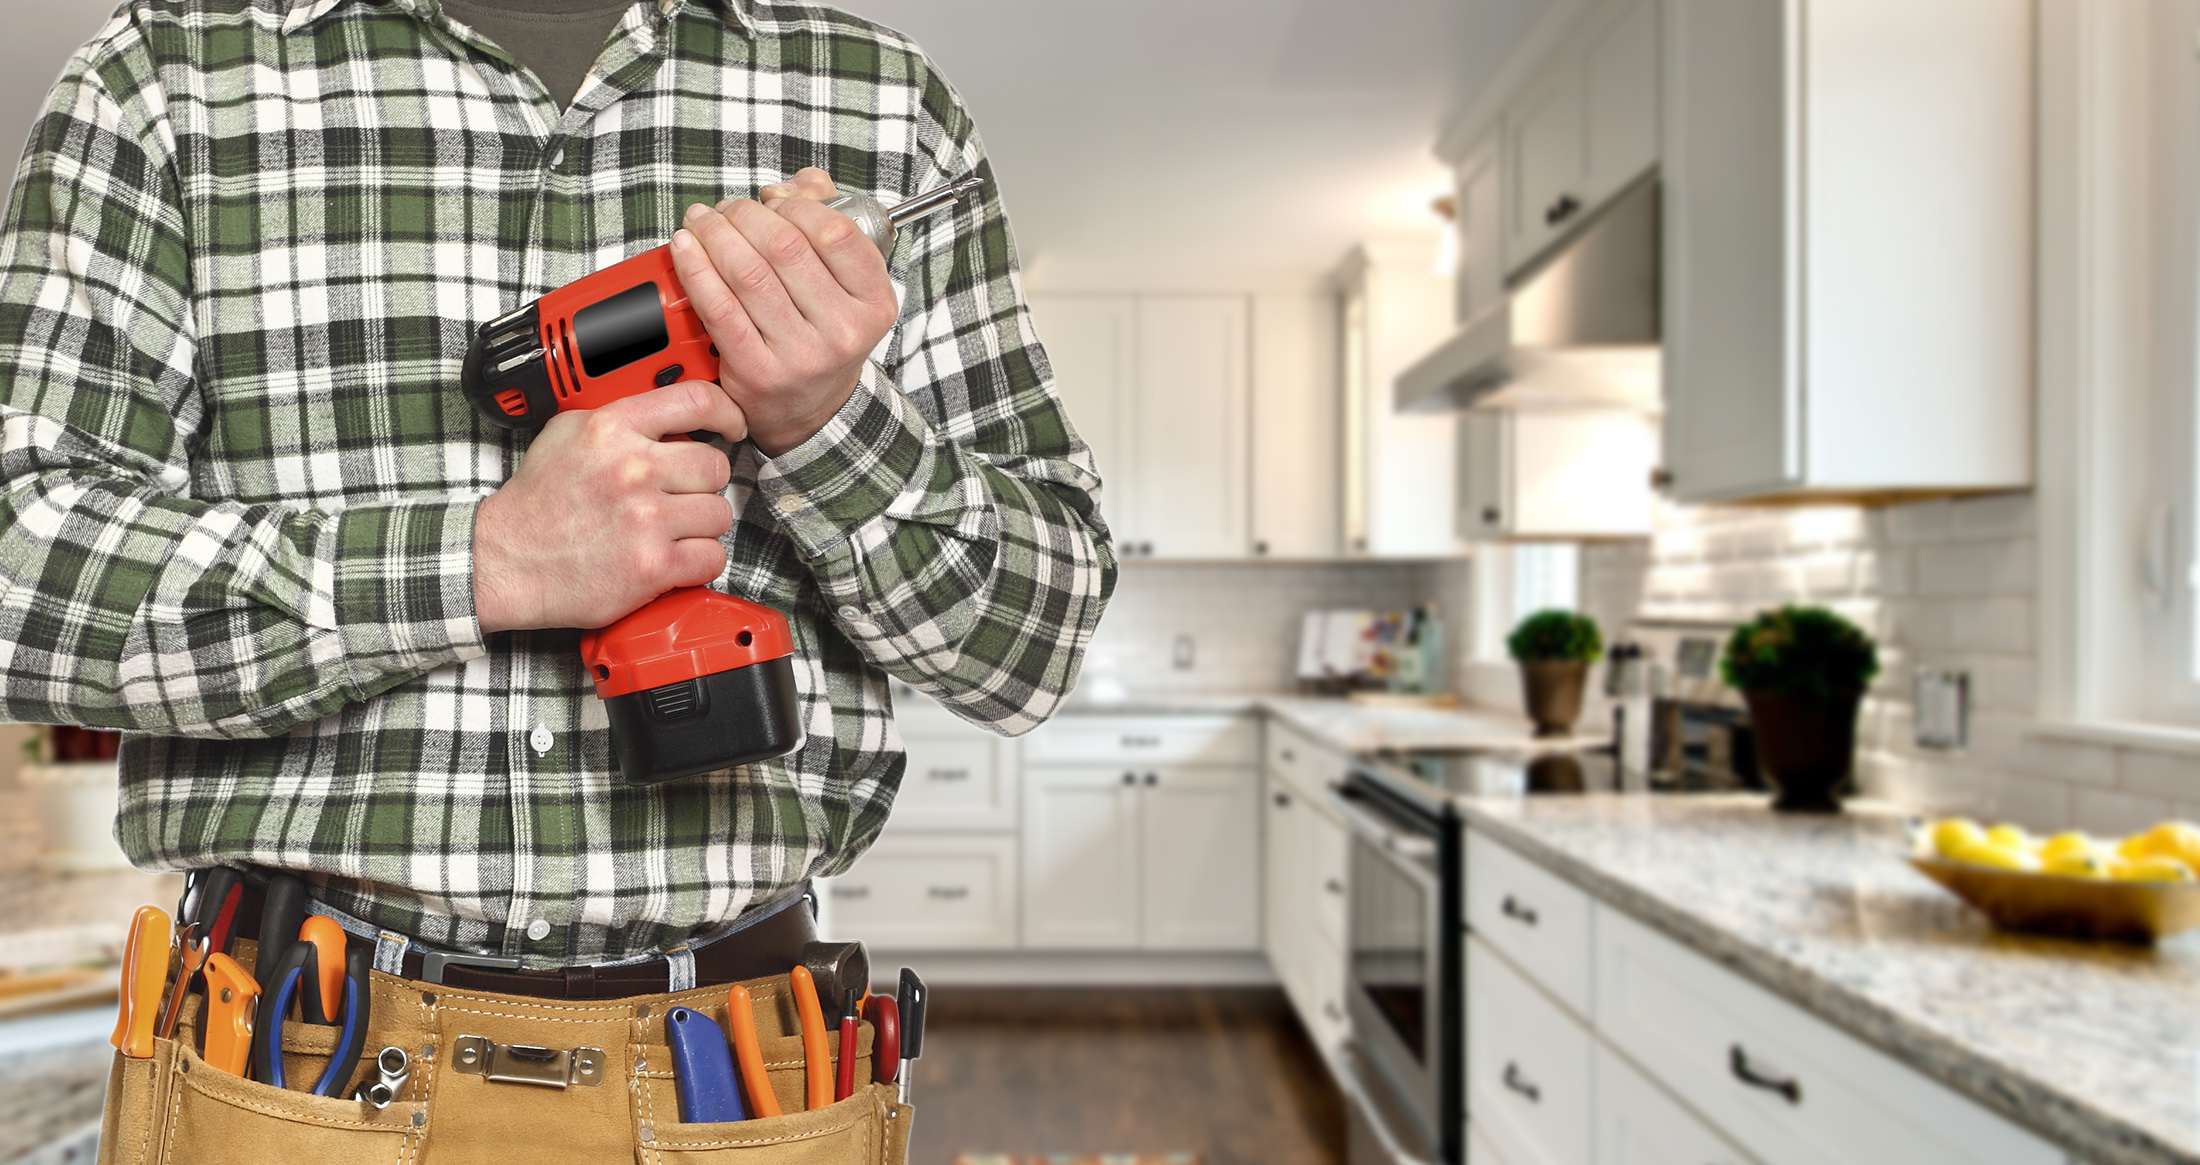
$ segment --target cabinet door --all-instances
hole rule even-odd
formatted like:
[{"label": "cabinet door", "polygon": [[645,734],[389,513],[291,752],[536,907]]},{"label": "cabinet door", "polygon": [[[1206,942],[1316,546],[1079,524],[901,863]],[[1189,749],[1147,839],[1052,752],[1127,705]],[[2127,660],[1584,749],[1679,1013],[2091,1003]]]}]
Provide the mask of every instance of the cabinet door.
[{"label": "cabinet door", "polygon": [[1587,209],[1582,65],[1579,57],[1568,57],[1552,65],[1540,82],[1506,110],[1506,173],[1511,192],[1506,215],[1507,269],[1516,272],[1540,255],[1549,242],[1582,218]]},{"label": "cabinet door", "polygon": [[1149,296],[1137,299],[1136,403],[1131,428],[1136,485],[1129,524],[1142,549],[1150,542],[1153,556],[1183,558],[1241,558],[1249,556],[1247,499],[1248,371],[1247,300],[1241,296]]},{"label": "cabinet door", "polygon": [[1138,942],[1138,775],[1122,769],[1033,766],[1025,769],[1023,899],[1025,946],[1033,948],[1135,948]]},{"label": "cabinet door", "polygon": [[1262,840],[1264,945],[1273,969],[1308,1030],[1313,1031],[1315,1020],[1310,943],[1312,903],[1306,898],[1308,858],[1306,823],[1311,811],[1282,779],[1270,774],[1265,781],[1265,826]]},{"label": "cabinet door", "polygon": [[1257,776],[1252,768],[1163,768],[1143,773],[1139,811],[1142,896],[1142,945],[1148,949],[1223,951],[1259,950],[1260,924]]},{"label": "cabinet door", "polygon": [[1598,205],[1656,164],[1658,144],[1658,77],[1657,4],[1652,0],[1639,0],[1592,40],[1584,53],[1586,187],[1590,203]]},{"label": "cabinet door", "polygon": [[1585,1165],[1591,1152],[1592,1084],[1592,1038],[1587,1031],[1474,936],[1467,944],[1467,1068],[1468,1110],[1491,1143],[1512,1165]]},{"label": "cabinet door", "polygon": [[1266,293],[1253,298],[1252,334],[1251,549],[1255,556],[1304,559],[1334,558],[1339,546],[1339,459],[1338,308],[1334,293]]},{"label": "cabinet door", "polygon": [[1458,204],[1459,259],[1455,315],[1461,324],[1500,301],[1504,293],[1503,225],[1501,151],[1494,139],[1470,151],[1456,169],[1456,193]]},{"label": "cabinet door", "polygon": [[1596,1088],[1595,1165],[1751,1165],[1747,1158],[1599,1041],[1595,1050]]},{"label": "cabinet door", "polygon": [[1510,477],[1508,440],[1513,414],[1507,411],[1463,410],[1459,415],[1459,483],[1458,534],[1466,539],[1502,538],[1512,530],[1512,506],[1505,487]]},{"label": "cabinet door", "polygon": [[1130,453],[1135,402],[1133,388],[1136,357],[1136,300],[1129,296],[1032,295],[1029,299],[1035,325],[1054,372],[1057,389],[1073,425],[1092,449],[1104,484],[1103,505],[1118,544],[1137,537],[1132,520],[1139,485]]}]

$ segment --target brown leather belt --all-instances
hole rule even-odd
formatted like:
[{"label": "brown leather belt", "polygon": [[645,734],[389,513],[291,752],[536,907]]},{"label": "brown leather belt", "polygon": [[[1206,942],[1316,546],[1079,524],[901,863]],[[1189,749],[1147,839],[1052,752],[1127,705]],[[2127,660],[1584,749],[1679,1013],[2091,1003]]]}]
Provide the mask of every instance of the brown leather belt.
[{"label": "brown leather belt", "polygon": [[[670,965],[663,957],[621,966],[572,966],[551,970],[505,970],[466,965],[461,956],[443,961],[440,982],[454,987],[539,998],[582,1000],[602,1000],[670,991]],[[816,939],[815,921],[809,903],[799,900],[748,927],[693,950],[697,986],[719,985],[783,974],[801,963],[803,946]],[[403,977],[426,981],[427,958],[417,951],[408,951],[403,958]]]},{"label": "brown leather belt", "polygon": [[[670,991],[670,965],[663,957],[621,966],[580,965],[551,970],[508,970],[469,966],[463,954],[445,954],[440,961],[439,976],[429,976],[428,955],[409,949],[401,962],[403,977],[423,982],[439,982],[461,988],[549,999],[600,1000]],[[731,934],[693,949],[697,986],[728,984],[786,973],[801,962],[803,947],[817,937],[813,907],[805,898],[797,898],[771,915]],[[246,878],[232,933],[238,938],[257,940],[262,898],[260,885]],[[369,941],[351,935],[353,944]]]}]

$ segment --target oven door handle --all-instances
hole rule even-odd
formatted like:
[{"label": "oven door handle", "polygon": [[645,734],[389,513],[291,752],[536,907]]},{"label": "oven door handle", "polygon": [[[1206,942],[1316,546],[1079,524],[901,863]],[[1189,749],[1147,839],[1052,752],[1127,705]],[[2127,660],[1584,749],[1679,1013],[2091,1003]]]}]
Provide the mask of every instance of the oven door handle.
[{"label": "oven door handle", "polygon": [[1344,819],[1354,832],[1374,845],[1412,859],[1434,860],[1437,848],[1433,839],[1409,835],[1388,825],[1354,805],[1341,791],[1330,794],[1329,803]]},{"label": "oven door handle", "polygon": [[1348,1097],[1348,1101],[1359,1108],[1368,1126],[1379,1142],[1389,1165],[1438,1165],[1435,1161],[1410,1152],[1399,1140],[1384,1119],[1383,1113],[1361,1079],[1355,1060],[1356,1045],[1348,1044],[1341,1071],[1334,1073]]}]

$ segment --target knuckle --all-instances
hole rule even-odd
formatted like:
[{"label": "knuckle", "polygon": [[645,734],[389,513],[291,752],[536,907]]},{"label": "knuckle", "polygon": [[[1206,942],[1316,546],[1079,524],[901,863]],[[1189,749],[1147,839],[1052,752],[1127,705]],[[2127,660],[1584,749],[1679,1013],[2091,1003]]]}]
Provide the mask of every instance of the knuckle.
[{"label": "knuckle", "polygon": [[811,249],[809,242],[798,230],[787,229],[776,232],[769,244],[772,257],[783,263],[791,263],[801,260]]}]

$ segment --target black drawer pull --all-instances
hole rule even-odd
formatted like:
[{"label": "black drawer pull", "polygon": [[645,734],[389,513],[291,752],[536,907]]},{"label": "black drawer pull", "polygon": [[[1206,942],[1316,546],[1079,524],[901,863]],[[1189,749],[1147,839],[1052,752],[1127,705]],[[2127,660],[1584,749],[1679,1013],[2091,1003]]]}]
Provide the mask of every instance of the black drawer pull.
[{"label": "black drawer pull", "polygon": [[1501,1081],[1505,1087],[1525,1097],[1532,1103],[1540,1103],[1540,1088],[1525,1078],[1515,1063],[1507,1062]]},{"label": "black drawer pull", "polygon": [[966,768],[935,768],[927,770],[929,779],[937,781],[961,781],[968,780],[970,776],[970,770]]},{"label": "black drawer pull", "polygon": [[1342,896],[1345,892],[1345,887],[1341,880],[1334,878],[1329,878],[1324,881],[1324,889],[1331,894]]},{"label": "black drawer pull", "polygon": [[1539,913],[1531,907],[1521,905],[1512,895],[1506,895],[1501,902],[1501,914],[1530,926],[1536,926],[1539,922]]},{"label": "black drawer pull", "polygon": [[1279,808],[1288,808],[1291,803],[1291,799],[1288,794],[1282,792],[1278,792],[1273,795],[1274,804]]},{"label": "black drawer pull", "polygon": [[928,896],[935,899],[950,900],[957,900],[967,897],[971,890],[966,886],[933,886],[928,888]]},{"label": "black drawer pull", "polygon": [[870,893],[870,886],[843,886],[835,885],[831,891],[831,896],[836,899],[847,900],[856,900],[867,898]]},{"label": "black drawer pull", "polygon": [[1280,751],[1281,758],[1287,762],[1295,762],[1296,758],[1294,752],[1288,748],[1282,748]]},{"label": "black drawer pull", "polygon": [[1801,1091],[1799,1082],[1792,1078],[1779,1078],[1766,1075],[1751,1065],[1746,1052],[1739,1044],[1730,1045],[1729,1065],[1732,1075],[1744,1084],[1776,1093],[1782,1096],[1792,1105],[1800,1105]]}]

